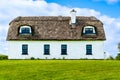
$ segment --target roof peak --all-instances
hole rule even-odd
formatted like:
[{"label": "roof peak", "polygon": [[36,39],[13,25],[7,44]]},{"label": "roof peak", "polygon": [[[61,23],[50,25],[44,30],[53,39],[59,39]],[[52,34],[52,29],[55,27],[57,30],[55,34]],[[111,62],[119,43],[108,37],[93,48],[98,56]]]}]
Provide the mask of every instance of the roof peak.
[{"label": "roof peak", "polygon": [[[72,18],[69,16],[19,16],[17,17],[9,23],[9,26],[12,22],[23,21],[40,21],[38,20],[45,21],[50,21],[48,20],[53,21],[64,20],[62,21],[66,20],[70,20]],[[92,16],[76,16],[76,19],[79,20],[98,20],[96,17]]]}]

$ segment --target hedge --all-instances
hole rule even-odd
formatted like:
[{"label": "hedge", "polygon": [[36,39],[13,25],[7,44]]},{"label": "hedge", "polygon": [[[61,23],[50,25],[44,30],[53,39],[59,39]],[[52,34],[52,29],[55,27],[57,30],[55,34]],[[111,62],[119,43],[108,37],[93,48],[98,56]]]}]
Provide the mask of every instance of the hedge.
[{"label": "hedge", "polygon": [[0,60],[7,60],[8,58],[8,56],[4,55],[0,55]]}]

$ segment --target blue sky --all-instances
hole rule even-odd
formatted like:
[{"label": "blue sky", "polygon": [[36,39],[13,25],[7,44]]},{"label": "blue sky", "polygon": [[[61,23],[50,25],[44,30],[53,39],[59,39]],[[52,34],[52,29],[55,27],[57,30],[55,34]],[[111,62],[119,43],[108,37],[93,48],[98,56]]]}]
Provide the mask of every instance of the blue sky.
[{"label": "blue sky", "polygon": [[97,11],[101,12],[101,14],[108,15],[112,17],[120,17],[119,13],[120,15],[120,9],[119,11],[120,7],[120,1],[118,0],[45,0],[49,3],[53,2],[64,6],[66,6],[72,8],[72,7],[85,8],[93,9]]},{"label": "blue sky", "polygon": [[104,48],[106,53],[111,55],[114,56],[118,53],[117,45],[120,41],[120,0],[0,0],[0,53],[7,54],[8,54],[7,52],[9,48],[6,39],[7,33],[9,26],[10,21],[19,16],[57,16],[61,15],[63,16],[67,16],[71,15],[68,13],[74,8],[77,12],[77,16],[94,16],[103,22],[106,35],[107,40],[105,42]]}]

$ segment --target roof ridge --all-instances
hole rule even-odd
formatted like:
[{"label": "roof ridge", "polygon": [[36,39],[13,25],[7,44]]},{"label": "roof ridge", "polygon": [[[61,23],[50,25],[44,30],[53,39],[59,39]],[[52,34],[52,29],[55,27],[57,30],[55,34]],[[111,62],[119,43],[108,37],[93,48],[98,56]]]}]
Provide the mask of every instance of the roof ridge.
[{"label": "roof ridge", "polygon": [[[45,21],[52,20],[52,21],[55,20],[53,21],[60,20],[70,20],[71,19],[70,16],[19,16],[17,17],[10,22],[9,25],[13,22],[22,21],[27,21],[25,20],[32,21],[45,20]],[[96,17],[92,16],[76,16],[76,19],[85,20],[98,20]]]}]

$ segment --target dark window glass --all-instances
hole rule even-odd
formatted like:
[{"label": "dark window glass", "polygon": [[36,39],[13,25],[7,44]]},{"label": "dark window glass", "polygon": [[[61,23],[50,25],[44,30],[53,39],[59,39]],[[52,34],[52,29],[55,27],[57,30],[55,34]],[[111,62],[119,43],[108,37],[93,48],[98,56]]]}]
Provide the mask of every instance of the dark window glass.
[{"label": "dark window glass", "polygon": [[30,29],[28,28],[21,28],[21,34],[30,34]]},{"label": "dark window glass", "polygon": [[44,55],[50,55],[50,45],[44,45]]},{"label": "dark window glass", "polygon": [[85,28],[85,34],[93,34],[93,28]]},{"label": "dark window glass", "polygon": [[67,55],[67,45],[61,45],[61,55]]},{"label": "dark window glass", "polygon": [[23,55],[27,55],[28,53],[28,45],[22,45],[22,53]]},{"label": "dark window glass", "polygon": [[92,55],[92,45],[86,45],[86,55]]}]

